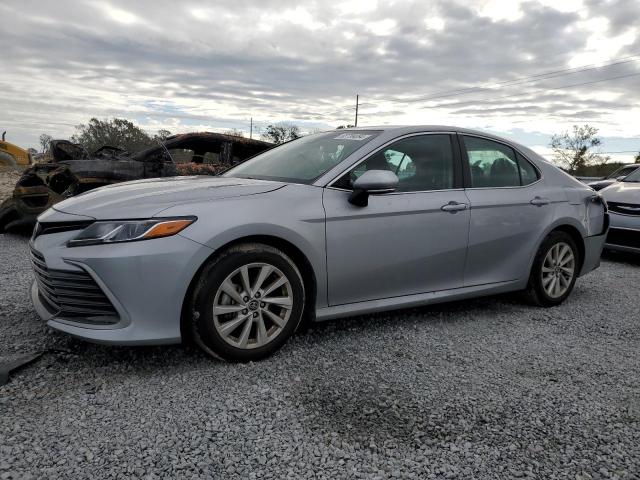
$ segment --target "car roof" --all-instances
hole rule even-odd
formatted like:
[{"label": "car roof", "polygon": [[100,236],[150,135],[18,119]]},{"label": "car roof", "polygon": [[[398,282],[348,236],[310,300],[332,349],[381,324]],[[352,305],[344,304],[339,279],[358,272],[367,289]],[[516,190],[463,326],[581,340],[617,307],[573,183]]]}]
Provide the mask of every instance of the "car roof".
[{"label": "car roof", "polygon": [[334,180],[336,176],[344,170],[343,163],[349,165],[353,164],[352,155],[360,157],[375,150],[390,141],[394,141],[398,137],[415,133],[428,133],[433,132],[456,133],[475,135],[500,142],[510,146],[529,160],[532,161],[540,168],[542,164],[552,165],[549,161],[528,147],[506,138],[482,131],[447,125],[377,125],[373,126],[366,126],[342,128],[328,131],[324,133],[332,133],[366,131],[377,131],[381,133],[363,147],[364,150],[358,150],[344,160],[345,161],[331,169],[316,180],[314,184],[323,186]]},{"label": "car roof", "polygon": [[422,132],[432,132],[436,131],[464,133],[491,138],[513,144],[517,143],[509,139],[484,131],[448,125],[377,125],[375,126],[369,126],[351,127],[338,129],[334,130],[338,132],[353,131],[370,131],[374,130],[379,131],[392,132],[396,135],[408,134]]}]

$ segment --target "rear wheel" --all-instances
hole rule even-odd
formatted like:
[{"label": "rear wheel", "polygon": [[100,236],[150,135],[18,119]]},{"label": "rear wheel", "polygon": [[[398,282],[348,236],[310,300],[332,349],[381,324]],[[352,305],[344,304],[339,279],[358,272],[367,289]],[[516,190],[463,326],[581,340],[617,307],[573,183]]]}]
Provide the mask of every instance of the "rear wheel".
[{"label": "rear wheel", "polygon": [[579,261],[579,253],[573,238],[565,232],[558,231],[552,233],[544,240],[535,257],[526,292],[528,297],[534,304],[548,307],[561,304],[571,293],[578,275]]},{"label": "rear wheel", "polygon": [[211,261],[204,269],[194,292],[192,315],[192,332],[196,343],[208,353],[225,360],[244,362],[263,358],[278,350],[295,331],[300,322],[304,308],[304,285],[298,269],[288,256],[276,248],[262,244],[243,244],[232,247]]}]

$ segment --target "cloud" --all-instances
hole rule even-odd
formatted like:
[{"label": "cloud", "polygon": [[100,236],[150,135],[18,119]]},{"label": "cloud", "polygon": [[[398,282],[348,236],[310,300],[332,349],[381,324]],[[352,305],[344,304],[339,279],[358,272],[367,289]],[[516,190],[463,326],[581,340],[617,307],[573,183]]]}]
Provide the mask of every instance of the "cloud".
[{"label": "cloud", "polygon": [[[640,57],[627,63],[574,74],[509,85],[503,82],[533,75],[640,54],[640,31],[636,25],[640,10],[637,0],[611,0],[604,9],[601,1],[543,2],[448,1],[346,2],[299,1],[294,7],[286,0],[238,0],[224,4],[199,0],[180,2],[157,0],[93,2],[10,0],[0,5],[0,15],[11,20],[12,28],[0,30],[2,49],[0,85],[0,122],[11,139],[32,146],[43,131],[62,138],[90,117],[125,116],[142,124],[145,128],[170,130],[247,128],[251,116],[259,126],[272,121],[293,121],[310,128],[334,126],[353,122],[355,93],[362,97],[362,123],[444,123],[495,130],[524,138],[523,131],[547,135],[588,120],[608,136],[632,137],[640,135],[635,118],[640,117],[640,76],[601,81],[610,77],[640,73]],[[480,86],[486,88],[426,102],[416,101],[428,95]],[[567,88],[560,87],[587,82],[600,82]]]}]

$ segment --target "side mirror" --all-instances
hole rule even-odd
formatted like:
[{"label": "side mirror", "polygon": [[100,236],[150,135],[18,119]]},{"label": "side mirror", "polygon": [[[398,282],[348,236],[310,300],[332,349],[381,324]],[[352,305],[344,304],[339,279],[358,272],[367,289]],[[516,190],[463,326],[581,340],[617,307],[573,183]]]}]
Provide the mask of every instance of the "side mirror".
[{"label": "side mirror", "polygon": [[357,206],[363,207],[368,205],[368,198],[370,194],[381,194],[394,192],[396,190],[399,180],[397,176],[392,172],[388,170],[369,170],[356,179],[353,185],[353,191],[349,198],[349,202]]},{"label": "side mirror", "polygon": [[616,177],[616,179],[614,180],[619,181],[623,181],[626,177],[626,175],[621,176]]}]

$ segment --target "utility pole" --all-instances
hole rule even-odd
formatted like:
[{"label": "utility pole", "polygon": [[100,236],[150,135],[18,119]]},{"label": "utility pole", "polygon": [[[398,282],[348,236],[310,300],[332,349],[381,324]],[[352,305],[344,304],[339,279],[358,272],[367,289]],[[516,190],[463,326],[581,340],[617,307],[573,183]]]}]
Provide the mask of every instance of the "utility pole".
[{"label": "utility pole", "polygon": [[355,115],[355,119],[354,126],[357,127],[358,123],[358,114],[359,100],[359,96],[357,93],[356,98],[356,104]]},{"label": "utility pole", "polygon": [[252,117],[251,116],[250,123],[250,139],[252,139],[252,135],[253,125]]}]

